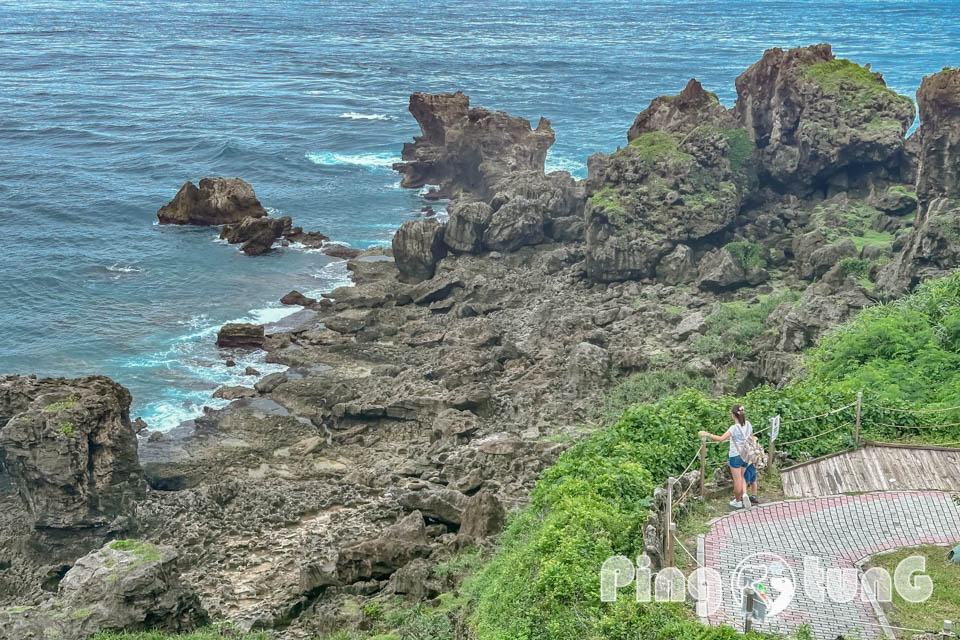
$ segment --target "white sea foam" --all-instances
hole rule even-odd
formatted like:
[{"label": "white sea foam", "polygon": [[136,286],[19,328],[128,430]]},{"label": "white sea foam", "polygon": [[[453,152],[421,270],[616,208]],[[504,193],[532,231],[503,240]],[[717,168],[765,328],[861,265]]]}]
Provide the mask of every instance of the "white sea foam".
[{"label": "white sea foam", "polygon": [[393,116],[382,114],[365,114],[353,112],[348,112],[340,114],[339,118],[359,120],[390,120],[394,119]]},{"label": "white sea foam", "polygon": [[141,273],[143,269],[131,266],[123,266],[118,263],[105,268],[109,271],[119,273]]},{"label": "white sea foam", "polygon": [[353,282],[350,277],[350,273],[347,268],[347,260],[337,260],[325,265],[315,273],[310,275],[322,282],[321,288],[305,292],[308,297],[318,298],[322,293],[326,293],[342,286],[352,286]]},{"label": "white sea foam", "polygon": [[583,162],[574,159],[548,155],[545,165],[545,172],[550,173],[556,171],[566,171],[576,178],[581,178],[586,177],[587,171],[587,165]]},{"label": "white sea foam", "polygon": [[361,166],[369,168],[390,168],[394,163],[402,161],[400,157],[390,153],[372,153],[350,154],[323,151],[314,153],[307,153],[306,157],[315,164],[327,166]]}]

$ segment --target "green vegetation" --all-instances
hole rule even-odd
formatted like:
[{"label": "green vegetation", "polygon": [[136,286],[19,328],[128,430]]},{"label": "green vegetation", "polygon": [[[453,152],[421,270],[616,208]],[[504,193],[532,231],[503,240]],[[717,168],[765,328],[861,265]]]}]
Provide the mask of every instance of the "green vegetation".
[{"label": "green vegetation", "polygon": [[874,284],[870,277],[870,269],[872,262],[866,259],[848,257],[843,259],[839,263],[840,268],[844,277],[851,275],[855,276],[861,285],[868,290],[873,290]]},{"label": "green vegetation", "polygon": [[633,374],[616,385],[605,397],[595,414],[596,418],[604,424],[611,424],[628,408],[633,405],[654,402],[685,389],[696,389],[708,394],[714,388],[711,380],[705,376],[688,370],[664,369]]},{"label": "green vegetation", "polygon": [[594,206],[610,212],[619,213],[624,213],[623,205],[618,194],[611,186],[607,185],[602,188],[598,191],[594,193],[590,200]]},{"label": "green vegetation", "polygon": [[888,190],[897,192],[907,196],[916,201],[918,200],[918,195],[913,191],[902,185],[894,185]]},{"label": "green vegetation", "polygon": [[906,96],[901,96],[887,87],[877,74],[849,60],[843,59],[835,59],[831,61],[813,64],[805,70],[806,75],[827,93],[838,97],[843,105],[849,109],[860,109],[891,100],[907,101],[912,104],[912,100]]},{"label": "green vegetation", "polygon": [[70,437],[72,436],[74,427],[71,422],[61,422],[58,426],[60,432],[64,434],[65,436]]},{"label": "green vegetation", "polygon": [[82,620],[88,618],[91,614],[91,609],[87,607],[83,607],[85,608],[80,608],[73,611],[69,614],[69,618],[73,620]]},{"label": "green vegetation", "polygon": [[[781,390],[759,387],[742,398],[710,398],[695,390],[626,409],[618,421],[566,450],[556,465],[545,472],[532,494],[530,507],[512,516],[496,556],[464,585],[474,605],[470,620],[479,640],[597,638],[728,638],[729,629],[705,629],[687,619],[688,610],[664,605],[635,605],[627,587],[618,603],[599,603],[599,567],[610,554],[634,557],[642,550],[641,530],[652,491],[667,475],[679,473],[698,450],[697,428],[725,425],[730,404],[743,403],[756,424],[778,413],[786,419],[822,414],[852,402],[857,391],[866,391],[862,434],[869,439],[892,440],[899,437],[898,431],[878,424],[891,421],[879,407],[928,407],[960,405],[960,273],[923,285],[916,294],[899,302],[869,309],[822,341],[805,359],[806,376]],[[823,455],[851,446],[851,409],[813,421],[791,424],[784,435],[793,440],[815,435],[834,427],[846,427],[812,440],[783,446],[782,451],[792,459]],[[960,429],[950,427],[925,433],[933,442],[947,436],[960,440]],[[719,447],[707,449],[711,468],[724,462],[726,451]],[[743,308],[721,308],[714,322],[742,316]],[[914,420],[960,421],[960,416],[922,414]],[[766,309],[780,301],[770,297]]]},{"label": "green vegetation", "polygon": [[213,626],[188,634],[174,634],[158,631],[147,631],[126,633],[108,632],[101,632],[94,636],[91,640],[222,640],[225,636],[237,640],[272,640],[272,634],[265,632],[250,633],[244,634],[237,632],[226,632],[230,635],[224,635],[220,627]]},{"label": "green vegetation", "polygon": [[694,345],[694,350],[716,362],[732,358],[746,358],[754,349],[754,341],[763,334],[771,330],[766,327],[766,319],[777,307],[786,302],[794,302],[800,297],[796,292],[788,291],[780,294],[757,296],[756,302],[735,301],[719,304],[706,319],[707,329]]},{"label": "green vegetation", "polygon": [[693,156],[680,150],[679,141],[671,134],[660,130],[644,133],[630,142],[627,148],[638,155],[643,161],[650,164],[663,161],[678,162],[686,162],[692,160]]},{"label": "green vegetation", "polygon": [[862,251],[864,246],[873,245],[880,246],[889,245],[894,241],[894,236],[892,233],[872,231],[865,231],[862,235],[852,237],[851,239],[858,250]]},{"label": "green vegetation", "polygon": [[48,405],[44,407],[43,411],[49,413],[57,413],[64,410],[71,409],[76,405],[76,400],[67,400],[65,401],[55,402]]},{"label": "green vegetation", "polygon": [[15,606],[6,608],[6,612],[11,615],[18,615],[36,608],[35,606]]},{"label": "green vegetation", "polygon": [[724,248],[731,254],[735,261],[742,269],[749,270],[755,268],[765,268],[767,264],[766,258],[769,254],[768,250],[762,245],[744,240],[727,244]]},{"label": "green vegetation", "polygon": [[457,576],[474,569],[478,567],[483,563],[484,557],[482,550],[475,548],[469,548],[455,555],[450,558],[435,565],[433,569],[433,574],[438,577]]},{"label": "green vegetation", "polygon": [[881,138],[887,135],[901,136],[905,131],[903,124],[899,121],[892,118],[886,118],[878,117],[870,120],[863,126],[863,130],[872,138]]},{"label": "green vegetation", "polygon": [[748,131],[742,128],[722,129],[721,132],[728,142],[728,157],[733,177],[744,188],[748,180],[748,164],[754,153],[755,146]]},{"label": "green vegetation", "polygon": [[892,575],[900,562],[911,555],[920,555],[926,559],[925,573],[931,578],[934,588],[932,597],[927,601],[920,603],[905,602],[894,589],[893,610],[887,614],[891,624],[904,627],[927,629],[941,629],[944,619],[956,619],[956,614],[960,609],[960,565],[950,563],[946,560],[947,548],[935,546],[905,549],[892,553],[875,556],[870,562],[871,566],[884,568]]},{"label": "green vegetation", "polygon": [[146,562],[157,562],[161,560],[161,555],[159,549],[153,544],[136,540],[127,539],[113,541],[109,544],[110,548],[117,551],[129,552],[133,554],[135,558],[135,564]]}]

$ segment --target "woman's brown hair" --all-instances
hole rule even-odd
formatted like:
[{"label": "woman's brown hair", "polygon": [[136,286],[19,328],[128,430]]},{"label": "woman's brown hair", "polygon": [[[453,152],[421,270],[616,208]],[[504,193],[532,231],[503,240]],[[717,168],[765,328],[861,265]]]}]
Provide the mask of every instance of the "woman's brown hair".
[{"label": "woman's brown hair", "polygon": [[744,425],[746,420],[745,415],[744,407],[741,405],[734,405],[731,409],[731,413],[735,421],[739,424]]}]

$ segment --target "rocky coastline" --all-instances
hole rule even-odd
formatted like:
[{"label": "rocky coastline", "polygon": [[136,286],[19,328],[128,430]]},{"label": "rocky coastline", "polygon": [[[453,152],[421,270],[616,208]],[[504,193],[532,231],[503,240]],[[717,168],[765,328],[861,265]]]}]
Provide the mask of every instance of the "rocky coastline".
[{"label": "rocky coastline", "polygon": [[[574,441],[602,425],[596,410],[612,387],[633,375],[666,370],[685,371],[721,392],[785,383],[805,347],[864,307],[905,293],[923,279],[945,274],[960,264],[960,69],[946,69],[925,78],[916,96],[922,125],[912,134],[914,102],[887,89],[880,73],[834,57],[828,44],[788,50],[772,49],[736,79],[738,102],[729,110],[693,78],[679,94],[656,98],[637,117],[619,150],[591,156],[587,180],[543,169],[555,133],[545,118],[537,124],[471,105],[463,93],[411,95],[410,111],[422,129],[395,166],[406,187],[436,186],[432,197],[449,198],[447,222],[431,217],[403,224],[390,247],[343,253],[354,283],[312,300],[292,291],[283,302],[304,307],[283,330],[228,324],[217,338],[226,359],[234,349],[262,349],[287,371],[262,377],[254,387],[218,390],[233,402],[166,433],[138,430],[129,418],[130,392],[106,378],[56,379],[0,377],[0,621],[0,639],[55,627],[62,638],[86,638],[99,628],[188,628],[207,619],[230,621],[242,629],[275,629],[283,638],[306,638],[362,624],[361,604],[378,593],[427,601],[456,587],[456,578],[433,570],[438,563],[470,546],[494,544],[508,512],[525,504],[536,478]],[[254,256],[281,240],[337,250],[325,236],[293,227],[290,218],[270,219],[248,184],[238,179],[208,178],[185,186],[158,214],[161,223],[224,225],[221,236]],[[108,580],[116,566],[135,566],[142,579]],[[763,312],[754,331],[724,319]]]}]

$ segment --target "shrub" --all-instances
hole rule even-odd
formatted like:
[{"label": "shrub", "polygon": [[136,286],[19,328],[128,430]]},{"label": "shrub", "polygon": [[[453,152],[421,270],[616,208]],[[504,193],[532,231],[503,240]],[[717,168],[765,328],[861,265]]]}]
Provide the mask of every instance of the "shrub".
[{"label": "shrub", "polygon": [[742,268],[746,270],[757,268],[765,268],[767,264],[766,259],[769,253],[765,247],[759,244],[748,241],[736,241],[728,244],[724,247],[732,256],[737,264]]},{"label": "shrub", "polygon": [[719,304],[706,319],[707,329],[694,345],[694,351],[715,361],[736,357],[742,359],[748,357],[755,349],[754,341],[769,330],[766,326],[766,320],[775,309],[785,302],[795,302],[800,296],[792,290],[774,295],[758,296],[757,302],[751,303],[736,301]]},{"label": "shrub", "polygon": [[665,369],[634,374],[617,384],[604,398],[594,416],[604,424],[614,423],[629,406],[653,402],[686,389],[698,389],[707,394],[712,388],[712,382],[704,375],[681,369]]}]

